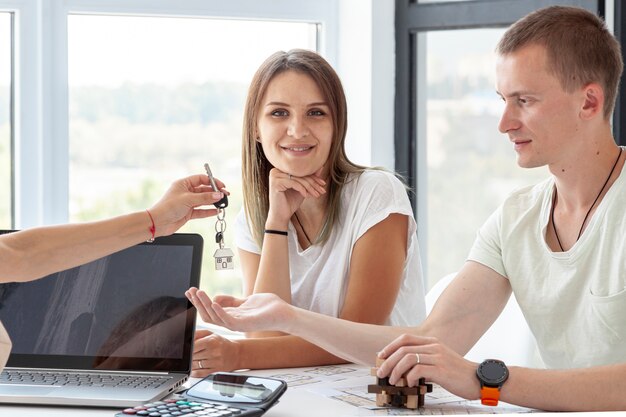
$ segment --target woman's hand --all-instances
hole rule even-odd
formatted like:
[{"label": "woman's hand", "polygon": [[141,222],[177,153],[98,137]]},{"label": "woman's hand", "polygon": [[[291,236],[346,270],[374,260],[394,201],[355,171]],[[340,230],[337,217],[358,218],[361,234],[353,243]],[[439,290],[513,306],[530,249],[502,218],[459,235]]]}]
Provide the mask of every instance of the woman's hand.
[{"label": "woman's hand", "polygon": [[379,357],[386,360],[378,369],[377,377],[382,378],[389,377],[390,384],[395,384],[405,373],[408,386],[416,386],[420,378],[424,378],[428,381],[436,383],[455,395],[471,400],[480,398],[480,384],[476,376],[476,370],[478,365],[465,359],[451,349],[439,342],[437,338],[404,334],[393,341],[379,352]]},{"label": "woman's hand", "polygon": [[192,368],[191,377],[203,378],[212,373],[220,371],[230,371],[238,369],[238,359],[240,356],[240,346],[236,340],[231,340],[213,333],[208,330],[197,330],[195,334],[195,339],[192,363]]},{"label": "woman's hand", "polygon": [[325,182],[319,175],[320,171],[311,175],[303,177],[296,177],[281,171],[274,167],[270,172],[269,177],[269,210],[267,223],[268,227],[286,228],[292,215],[298,210],[305,198],[309,197],[318,198],[326,193]]}]

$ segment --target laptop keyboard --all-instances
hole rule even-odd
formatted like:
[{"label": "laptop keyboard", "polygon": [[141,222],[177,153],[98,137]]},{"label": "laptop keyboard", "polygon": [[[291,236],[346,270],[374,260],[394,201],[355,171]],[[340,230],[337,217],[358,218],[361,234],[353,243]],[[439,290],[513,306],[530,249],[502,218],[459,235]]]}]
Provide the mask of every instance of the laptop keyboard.
[{"label": "laptop keyboard", "polygon": [[167,376],[150,376],[119,374],[97,374],[56,371],[41,371],[5,370],[0,373],[0,384],[55,386],[71,386],[104,387],[141,388],[157,388],[168,382],[171,378]]}]

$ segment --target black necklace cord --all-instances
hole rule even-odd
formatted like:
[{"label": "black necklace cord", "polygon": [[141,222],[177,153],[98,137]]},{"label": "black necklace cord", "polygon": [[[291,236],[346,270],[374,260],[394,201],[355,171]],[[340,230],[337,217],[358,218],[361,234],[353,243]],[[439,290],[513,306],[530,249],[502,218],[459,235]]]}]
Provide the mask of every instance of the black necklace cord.
[{"label": "black necklace cord", "polygon": [[[619,148],[618,154],[613,166],[602,187],[596,197],[594,201],[588,210],[584,219],[582,223],[577,237],[576,242],[580,239],[586,222],[593,208],[596,204],[599,198],[603,192],[613,174],[622,154],[622,148]],[[557,199],[557,189],[555,185],[551,211],[551,220],[557,241],[562,252],[565,251],[561,243],[554,220],[554,216],[555,206]]]}]

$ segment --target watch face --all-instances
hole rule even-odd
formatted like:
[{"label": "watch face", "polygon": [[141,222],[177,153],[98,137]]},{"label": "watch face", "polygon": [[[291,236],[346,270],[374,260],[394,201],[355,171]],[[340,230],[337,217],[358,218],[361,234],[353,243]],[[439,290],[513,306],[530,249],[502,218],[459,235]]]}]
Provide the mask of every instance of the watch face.
[{"label": "watch face", "polygon": [[490,386],[500,386],[508,377],[508,370],[506,366],[502,361],[496,360],[486,360],[479,365],[477,372],[478,377],[482,380],[485,385]]}]

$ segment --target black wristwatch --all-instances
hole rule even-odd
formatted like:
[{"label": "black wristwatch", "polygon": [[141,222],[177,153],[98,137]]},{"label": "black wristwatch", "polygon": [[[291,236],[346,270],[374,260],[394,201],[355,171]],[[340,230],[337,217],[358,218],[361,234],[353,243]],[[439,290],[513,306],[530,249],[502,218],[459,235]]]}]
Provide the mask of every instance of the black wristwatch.
[{"label": "black wristwatch", "polygon": [[481,384],[481,402],[483,405],[494,406],[498,405],[500,390],[509,375],[508,367],[502,361],[494,359],[487,359],[480,364],[476,370],[476,374]]}]

